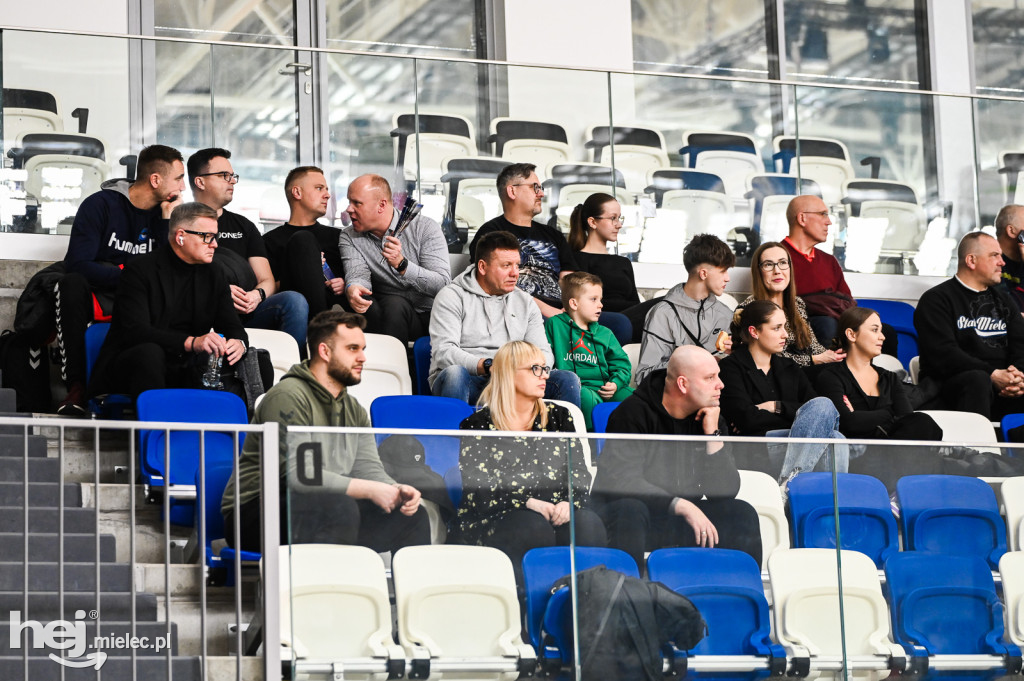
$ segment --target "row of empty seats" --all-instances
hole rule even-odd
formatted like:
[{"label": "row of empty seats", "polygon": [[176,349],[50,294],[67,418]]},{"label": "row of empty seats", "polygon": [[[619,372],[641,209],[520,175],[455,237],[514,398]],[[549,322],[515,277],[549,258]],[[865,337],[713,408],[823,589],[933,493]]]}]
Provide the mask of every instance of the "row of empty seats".
[{"label": "row of empty seats", "polygon": [[[1008,554],[1000,564],[1005,605],[999,600],[991,572],[981,559],[904,552],[885,561],[885,594],[875,565],[861,553],[820,549],[795,549],[777,552],[769,561],[771,607],[763,589],[760,568],[744,553],[721,549],[662,549],[649,554],[647,576],[690,598],[706,621],[706,637],[690,650],[666,650],[665,666],[676,673],[717,678],[754,678],[786,675],[816,677],[845,670],[858,679],[890,674],[965,671],[994,676],[1021,671],[1020,646],[1024,641],[1024,554]],[[639,578],[639,568],[627,554],[611,549],[557,547],[531,550],[524,558],[526,644],[521,637],[522,618],[511,562],[499,550],[483,547],[451,546],[408,547],[397,552],[392,563],[398,644],[394,643],[385,567],[379,556],[365,548],[313,545],[281,547],[281,638],[297,673],[362,672],[379,679],[452,677],[510,681],[538,666],[552,676],[574,664],[570,588],[554,586],[572,572],[600,566]]]}]

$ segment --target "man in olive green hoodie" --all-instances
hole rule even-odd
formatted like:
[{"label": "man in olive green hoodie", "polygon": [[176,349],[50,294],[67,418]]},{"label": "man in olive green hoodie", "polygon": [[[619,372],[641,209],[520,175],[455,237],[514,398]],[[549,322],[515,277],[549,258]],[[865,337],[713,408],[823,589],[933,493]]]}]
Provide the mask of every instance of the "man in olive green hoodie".
[{"label": "man in olive green hoodie", "polygon": [[631,362],[611,330],[597,323],[601,313],[603,288],[600,278],[587,272],[573,272],[564,277],[561,284],[562,300],[565,312],[547,319],[544,324],[545,332],[555,358],[554,368],[575,373],[581,381],[581,409],[584,415],[587,429],[593,432],[592,411],[597,404],[608,401],[620,402],[633,394],[633,389],[628,387],[631,379]]},{"label": "man in olive green hoodie", "polygon": [[[411,486],[397,483],[384,472],[372,434],[306,433],[287,433],[285,426],[371,427],[365,410],[345,388],[359,383],[365,358],[365,318],[357,314],[324,310],[309,323],[307,334],[310,359],[293,366],[280,382],[268,391],[254,414],[253,424],[274,421],[280,423],[281,509],[280,515],[282,543],[315,543],[356,544],[369,547],[378,552],[393,551],[405,546],[431,543],[427,511],[420,507],[420,492]],[[247,435],[238,467],[238,510],[241,533],[237,542],[234,535],[235,491],[234,477],[227,485],[221,505],[228,545],[259,552],[261,533],[260,488],[260,434]]]}]

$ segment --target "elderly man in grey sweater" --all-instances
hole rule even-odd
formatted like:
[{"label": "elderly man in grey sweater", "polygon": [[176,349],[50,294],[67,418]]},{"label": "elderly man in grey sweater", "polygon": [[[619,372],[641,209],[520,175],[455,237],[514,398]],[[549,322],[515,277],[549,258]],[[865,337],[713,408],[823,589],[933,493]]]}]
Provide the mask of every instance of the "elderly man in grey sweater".
[{"label": "elderly man in grey sweater", "polygon": [[367,317],[367,331],[393,336],[404,343],[427,334],[434,297],[451,281],[447,243],[437,222],[423,215],[415,217],[399,235],[394,234],[401,214],[393,206],[390,184],[382,176],[370,174],[357,177],[348,188],[349,205],[346,210],[352,225],[341,232],[339,246],[347,281],[346,296],[352,310]]},{"label": "elderly man in grey sweater", "polygon": [[[530,296],[516,287],[519,274],[520,256],[518,239],[510,232],[496,231],[481,237],[476,249],[477,260],[437,295],[430,324],[431,354],[429,381],[433,395],[453,397],[474,405],[490,378],[491,359],[501,346],[513,340],[524,340],[539,347],[549,368],[554,359],[543,328],[543,317]],[[580,380],[573,372],[551,370],[544,397],[580,404]]]}]

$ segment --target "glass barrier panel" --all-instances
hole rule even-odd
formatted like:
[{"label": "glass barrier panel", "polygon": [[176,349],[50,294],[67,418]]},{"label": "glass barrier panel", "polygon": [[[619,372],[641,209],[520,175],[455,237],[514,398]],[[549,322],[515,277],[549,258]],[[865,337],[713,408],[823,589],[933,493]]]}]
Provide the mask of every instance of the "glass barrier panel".
[{"label": "glass barrier panel", "polygon": [[[981,221],[983,227],[994,225],[996,216],[1002,206],[1009,204],[1021,204],[1024,200],[1024,178],[1019,177],[1024,165],[1024,122],[1019,118],[1024,109],[1024,102],[987,98],[976,98],[974,102],[974,112],[978,169],[978,180]],[[1004,96],[1014,94],[1009,92],[999,92]]]}]

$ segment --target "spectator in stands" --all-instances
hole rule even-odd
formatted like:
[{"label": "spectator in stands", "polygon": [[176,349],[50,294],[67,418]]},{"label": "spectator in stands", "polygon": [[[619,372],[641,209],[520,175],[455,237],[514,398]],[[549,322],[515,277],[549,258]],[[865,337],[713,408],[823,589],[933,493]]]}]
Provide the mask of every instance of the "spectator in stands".
[{"label": "spectator in stands", "polygon": [[[521,561],[526,551],[533,548],[570,544],[570,525],[575,524],[575,545],[605,547],[607,541],[604,526],[596,514],[587,509],[591,479],[580,445],[575,437],[565,439],[467,436],[462,438],[460,461],[464,493],[455,525],[457,542],[498,547],[511,558],[519,584],[522,580]],[[491,379],[480,397],[481,409],[459,424],[462,430],[563,432],[575,434],[572,416],[564,407],[544,402],[549,365],[541,348],[524,341],[511,341],[495,353]]]},{"label": "spectator in stands", "polygon": [[688,274],[686,282],[675,285],[647,315],[635,379],[639,385],[653,370],[665,368],[674,350],[681,345],[694,344],[714,353],[720,358],[729,352],[732,346],[728,333],[733,312],[716,297],[723,294],[729,279],[728,269],[735,264],[735,256],[726,243],[712,234],[699,234],[684,248],[684,266]]},{"label": "spectator in stands", "polygon": [[[506,231],[516,236],[520,243],[521,273],[517,286],[534,299],[544,318],[548,318],[563,312],[559,284],[562,277],[579,268],[574,255],[561,231],[554,227],[537,222],[532,219],[540,213],[544,191],[535,170],[535,164],[515,163],[504,168],[499,174],[496,183],[504,214],[482,224],[470,246],[469,250],[471,262],[479,261],[478,244],[485,235],[494,231]],[[610,312],[605,320],[607,326],[612,329],[621,343],[631,341],[632,327],[627,328],[628,320]]]},{"label": "spectator in stands", "polygon": [[108,320],[114,308],[114,298],[125,264],[139,255],[148,253],[167,240],[169,218],[173,209],[182,203],[181,194],[184,189],[184,168],[182,156],[177,150],[163,145],[152,145],[143,149],[138,156],[135,182],[122,179],[105,181],[100,191],[86,198],[78,209],[72,228],[64,261],[66,273],[56,287],[56,319],[62,374],[68,390],[67,396],[58,407],[58,413],[67,416],[85,415],[86,385],[85,330],[94,319]]},{"label": "spectator in stands", "polygon": [[305,297],[294,291],[277,291],[277,284],[270,266],[262,235],[253,222],[239,214],[226,210],[225,206],[232,201],[235,185],[239,180],[232,167],[229,150],[218,148],[207,148],[190,155],[187,164],[189,179],[195,200],[211,207],[218,213],[218,247],[214,254],[214,263],[221,267],[229,284],[233,304],[245,327],[285,331],[295,339],[301,351],[305,352],[305,337],[309,311]]},{"label": "spectator in stands", "polygon": [[628,318],[632,329],[631,342],[641,342],[645,318],[651,307],[660,301],[661,297],[641,302],[636,287],[632,263],[624,256],[608,253],[608,244],[616,241],[623,222],[621,206],[614,196],[604,193],[594,193],[574,209],[570,219],[570,230],[568,242],[573,251],[580,270],[596,275],[604,282],[604,306],[607,312],[621,313]]},{"label": "spectator in stands", "polygon": [[[282,543],[326,543],[367,546],[378,552],[393,551],[402,547],[430,543],[429,519],[420,504],[420,492],[412,486],[396,483],[383,469],[372,434],[306,433],[288,434],[286,426],[371,427],[367,412],[346,389],[359,383],[365,358],[364,317],[347,312],[325,311],[315,316],[308,327],[309,359],[293,366],[281,381],[268,391],[257,408],[252,423],[278,422],[281,427],[280,444],[281,496],[280,519]],[[237,467],[238,507],[241,535],[235,538],[235,477],[226,486],[221,508],[228,544],[246,550],[261,551],[261,434],[248,434]],[[298,461],[303,452],[311,452],[311,461]]]},{"label": "spectator in stands", "polygon": [[1002,279],[1002,286],[1016,304],[1018,309],[1024,313],[1024,239],[1024,206],[1013,204],[1002,207],[995,220],[996,235],[1003,258]]},{"label": "spectator in stands", "polygon": [[621,402],[634,392],[629,386],[632,371],[630,360],[612,333],[598,322],[602,314],[602,280],[596,276],[585,272],[573,272],[563,279],[561,289],[565,312],[545,320],[544,329],[555,358],[554,367],[575,373],[581,381],[581,407],[588,430],[593,430],[592,412],[595,405],[607,401]]},{"label": "spectator in stands", "polygon": [[828,347],[836,336],[838,316],[846,309],[856,304],[839,263],[834,256],[814,247],[827,240],[830,221],[828,208],[820,197],[812,195],[804,195],[793,198],[787,208],[786,216],[789,226],[789,234],[782,243],[790,255],[792,274],[796,287],[796,294],[804,299],[809,315],[809,323],[817,338]]},{"label": "spectator in stands", "polygon": [[751,283],[753,294],[740,303],[741,308],[756,300],[771,300],[785,312],[787,321],[787,344],[781,355],[803,366],[841,361],[844,356],[821,345],[808,323],[805,303],[796,293],[793,281],[789,251],[778,242],[765,242],[756,249],[751,260]]},{"label": "spectator in stands", "polygon": [[372,174],[358,177],[348,186],[348,212],[352,225],[341,232],[340,251],[347,280],[346,296],[352,309],[366,317],[368,331],[392,336],[405,343],[428,334],[433,297],[452,280],[447,245],[439,224],[421,213],[396,236],[400,213],[392,204],[391,188],[385,178]]},{"label": "spectator in stands", "polygon": [[693,443],[670,442],[643,436],[674,435],[718,436],[725,432],[725,423],[720,414],[719,399],[722,388],[718,362],[706,349],[688,344],[674,350],[665,369],[654,369],[634,393],[610,414],[607,432],[636,434],[643,437],[634,441],[608,440],[599,459],[593,494],[608,531],[609,545],[626,551],[643,566],[644,552],[667,546],[734,548],[748,553],[761,564],[761,540],[757,513],[748,503],[734,498],[741,484],[729,445],[719,440]]},{"label": "spectator in stands", "polygon": [[1024,322],[1017,308],[1000,285],[1003,261],[998,240],[982,232],[971,232],[963,237],[957,250],[958,268],[955,277],[934,287],[922,295],[914,314],[914,324],[918,334],[922,380],[937,380],[941,385],[941,396],[949,408],[961,411],[976,412],[996,421],[1006,414],[1024,411],[1024,373],[1017,367],[1024,367]]},{"label": "spectator in stands", "polygon": [[310,317],[337,304],[343,304],[345,286],[343,265],[339,249],[340,230],[317,222],[327,213],[330,194],[323,171],[313,166],[300,166],[290,171],[285,180],[285,191],[290,209],[289,221],[264,235],[268,259],[280,290],[293,290],[303,295],[308,302]]},{"label": "spectator in stands", "polygon": [[[520,252],[518,239],[511,233],[500,231],[489,233],[478,241],[476,251],[478,259],[436,295],[430,321],[431,357],[429,380],[433,394],[461,399],[473,406],[490,379],[493,358],[498,349],[509,341],[524,340],[540,348],[548,365],[552,364],[553,357],[545,336],[542,315],[528,295],[516,286],[519,275]],[[580,404],[580,379],[571,372],[552,370],[544,397]]]},{"label": "spectator in stands", "polygon": [[209,354],[223,356],[230,366],[239,361],[246,351],[247,337],[232,304],[228,285],[219,268],[212,266],[218,230],[216,210],[200,203],[186,203],[175,208],[170,217],[169,245],[134,259],[126,265],[117,289],[117,304],[110,331],[97,360],[90,388],[90,394],[123,393],[135,396],[147,390],[169,388],[197,388]]},{"label": "spectator in stands", "polygon": [[[942,439],[943,431],[928,414],[914,411],[906,390],[896,374],[874,365],[871,361],[882,352],[883,337],[881,321],[877,313],[868,308],[854,307],[845,311],[839,318],[839,335],[846,353],[845,361],[828,364],[817,373],[814,384],[818,393],[830,399],[839,413],[839,431],[848,438],[938,441]],[[863,454],[850,460],[849,472],[871,475],[883,480],[892,492],[899,478],[907,474],[943,473],[941,456],[929,449],[873,444]]]},{"label": "spectator in stands", "polygon": [[[844,439],[839,430],[839,415],[836,408],[828,398],[817,396],[807,376],[796,363],[781,355],[788,341],[785,312],[769,300],[759,300],[737,310],[732,331],[734,337],[743,341],[735,346],[730,356],[722,360],[722,410],[731,432],[737,435],[799,438]],[[741,467],[764,471],[779,479],[783,485],[800,472],[815,470],[831,470],[830,450],[834,450],[835,467],[838,472],[848,472],[849,448],[845,445],[793,443],[787,446],[768,446],[767,460],[760,445],[744,446],[747,455]]]}]

